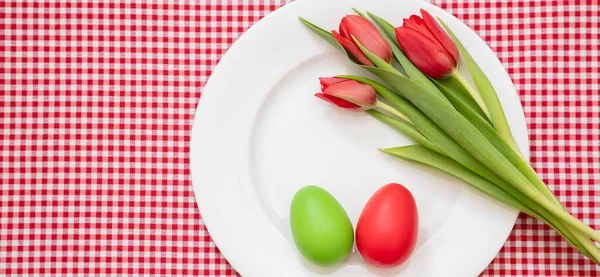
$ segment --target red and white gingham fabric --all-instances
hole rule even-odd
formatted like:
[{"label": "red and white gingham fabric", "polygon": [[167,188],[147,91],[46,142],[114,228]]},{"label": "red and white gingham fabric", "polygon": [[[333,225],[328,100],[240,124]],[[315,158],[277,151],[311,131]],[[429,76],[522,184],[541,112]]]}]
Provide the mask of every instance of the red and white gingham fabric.
[{"label": "red and white gingham fabric", "polygon": [[[238,275],[220,254],[203,225],[191,187],[188,152],[192,119],[204,85],[212,69],[234,40],[259,19],[287,2],[278,0],[250,1],[202,0],[198,3],[180,4],[170,2],[165,4],[81,3],[45,1],[0,1],[1,15],[0,174],[0,276],[68,275],[89,276],[171,276],[175,275],[232,276]],[[600,4],[595,0],[528,0],[460,1],[436,0],[437,4],[468,24],[491,46],[510,74],[521,97],[530,131],[532,162],[537,171],[574,214],[596,228],[600,227],[598,188],[600,184],[600,23]],[[574,250],[552,230],[535,220],[521,215],[506,245],[482,276],[599,276],[600,269]]]}]

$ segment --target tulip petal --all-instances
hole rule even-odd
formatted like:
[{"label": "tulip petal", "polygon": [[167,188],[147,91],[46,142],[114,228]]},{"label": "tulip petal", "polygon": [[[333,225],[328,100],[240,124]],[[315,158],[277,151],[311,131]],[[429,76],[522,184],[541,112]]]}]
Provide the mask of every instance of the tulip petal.
[{"label": "tulip petal", "polygon": [[321,89],[324,90],[329,86],[336,83],[347,81],[347,79],[343,79],[334,77],[320,77],[319,80],[321,85]]},{"label": "tulip petal", "polygon": [[349,109],[360,109],[360,106],[357,105],[345,100],[332,96],[321,93],[317,93],[314,95],[318,98],[342,108]]},{"label": "tulip petal", "polygon": [[369,109],[375,106],[377,99],[377,94],[374,88],[368,85],[360,83],[356,81],[352,80],[348,80],[344,82],[339,82],[335,84],[328,87],[323,92],[324,95],[333,97],[347,101],[359,106],[365,109]]},{"label": "tulip petal", "polygon": [[437,40],[434,35],[430,32],[424,24],[423,20],[419,17],[415,15],[411,15],[410,19],[404,19],[404,22],[403,27],[411,28],[412,29],[428,37],[432,40],[436,42],[441,47],[443,47]]},{"label": "tulip petal", "polygon": [[[374,24],[368,20],[358,15],[349,15],[345,17],[343,22],[348,34],[355,37],[363,46],[383,60],[389,63],[393,59],[393,54],[390,46]],[[349,36],[345,38],[350,38]]]},{"label": "tulip petal", "polygon": [[362,64],[365,65],[373,66],[372,62],[370,61],[353,41],[342,36],[336,31],[334,30],[332,33],[335,39],[349,52]]},{"label": "tulip petal", "polygon": [[452,40],[446,32],[442,28],[436,20],[425,10],[421,9],[421,15],[422,13],[424,23],[427,28],[433,35],[436,39],[454,59],[457,65],[460,59],[460,55],[458,49]]},{"label": "tulip petal", "polygon": [[342,36],[346,38],[350,38],[350,34],[348,33],[345,22],[346,21],[346,17],[343,17],[339,25],[339,31],[341,35]]},{"label": "tulip petal", "polygon": [[454,70],[456,66],[456,62],[443,47],[442,49],[436,42],[425,35],[410,28],[400,27],[396,29],[396,36],[399,44],[403,51],[416,67],[420,69],[425,74],[435,79],[444,78],[450,75]]},{"label": "tulip petal", "polygon": [[[420,26],[416,23],[415,24],[414,20],[408,19],[404,18],[406,19],[403,19],[403,23],[402,27],[414,29],[416,31],[421,32]],[[414,15],[410,17],[412,18]]]},{"label": "tulip petal", "polygon": [[414,22],[415,23],[420,26],[425,26],[423,19],[417,15],[411,15],[409,18],[409,20]]}]

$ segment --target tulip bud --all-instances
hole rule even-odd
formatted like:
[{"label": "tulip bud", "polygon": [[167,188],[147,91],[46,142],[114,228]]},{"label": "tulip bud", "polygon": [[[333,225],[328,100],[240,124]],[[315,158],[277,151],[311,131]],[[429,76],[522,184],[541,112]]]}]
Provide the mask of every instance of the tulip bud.
[{"label": "tulip bud", "polygon": [[316,93],[315,96],[321,99],[336,105],[336,106],[347,109],[361,111],[368,110],[374,108],[377,102],[377,94],[374,88],[369,85],[363,84],[356,81],[338,78],[320,78],[322,93]]},{"label": "tulip bud", "polygon": [[396,28],[396,37],[401,48],[414,65],[431,78],[438,79],[446,78],[455,71],[459,61],[459,52],[455,44],[438,23],[429,13],[421,9],[422,18],[416,15],[404,20],[403,26]]},{"label": "tulip bud", "polygon": [[390,46],[372,22],[358,15],[346,15],[341,21],[339,28],[339,34],[335,29],[332,33],[335,39],[362,64],[365,65],[373,66],[373,64],[365,55],[355,43],[352,37],[356,38],[365,48],[387,62],[392,62],[393,54]]}]

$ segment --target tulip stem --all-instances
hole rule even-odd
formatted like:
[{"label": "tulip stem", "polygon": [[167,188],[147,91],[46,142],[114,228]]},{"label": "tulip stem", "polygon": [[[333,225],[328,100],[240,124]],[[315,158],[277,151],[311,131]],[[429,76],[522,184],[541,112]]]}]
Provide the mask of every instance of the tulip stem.
[{"label": "tulip stem", "polygon": [[401,112],[384,102],[377,100],[376,104],[375,106],[391,114],[396,116],[412,125],[414,125],[414,123],[405,115]]},{"label": "tulip stem", "polygon": [[453,78],[461,84],[474,100],[484,113],[485,115],[488,119],[490,118],[490,114],[488,109],[481,95],[465,78],[460,72],[456,70],[455,72],[451,74],[448,78]]}]

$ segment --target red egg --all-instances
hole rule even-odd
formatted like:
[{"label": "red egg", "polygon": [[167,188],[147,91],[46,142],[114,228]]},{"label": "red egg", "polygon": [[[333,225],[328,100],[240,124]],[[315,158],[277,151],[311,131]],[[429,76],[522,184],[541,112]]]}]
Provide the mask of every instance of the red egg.
[{"label": "red egg", "polygon": [[413,196],[410,191],[400,184],[391,183],[382,187],[373,194],[366,204],[359,218],[356,229],[356,243],[359,251],[364,260],[370,264],[381,267],[391,267],[399,265],[405,262],[411,255],[415,247],[418,235],[418,213],[416,203]]}]

